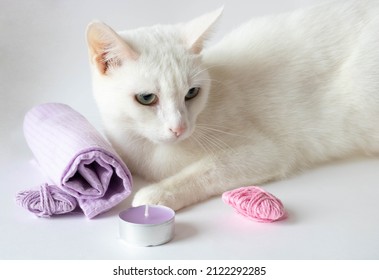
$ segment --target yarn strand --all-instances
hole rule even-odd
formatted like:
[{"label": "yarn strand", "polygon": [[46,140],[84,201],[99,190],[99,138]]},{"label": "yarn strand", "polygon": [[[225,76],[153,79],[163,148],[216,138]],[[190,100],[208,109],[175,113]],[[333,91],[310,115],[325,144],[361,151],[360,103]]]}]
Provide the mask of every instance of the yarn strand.
[{"label": "yarn strand", "polygon": [[43,184],[45,185],[40,186],[39,190],[32,190],[19,192],[16,196],[16,201],[18,205],[24,208],[33,213],[39,217],[49,217],[53,215],[57,215],[66,213],[71,212],[77,207],[77,200],[70,195],[64,192],[54,185]]}]

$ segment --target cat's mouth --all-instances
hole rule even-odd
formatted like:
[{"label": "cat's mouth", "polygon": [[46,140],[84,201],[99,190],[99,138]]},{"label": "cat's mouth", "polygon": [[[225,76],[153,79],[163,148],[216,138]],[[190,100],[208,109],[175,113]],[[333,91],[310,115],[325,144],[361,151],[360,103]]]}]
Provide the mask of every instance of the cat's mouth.
[{"label": "cat's mouth", "polygon": [[179,143],[189,138],[192,134],[192,129],[190,129],[186,128],[179,132],[177,130],[176,132],[171,130],[167,133],[164,134],[166,135],[161,135],[161,137],[154,137],[150,139],[150,140],[156,144],[163,144],[170,145]]},{"label": "cat's mouth", "polygon": [[185,134],[178,136],[173,136],[160,140],[161,144],[174,144],[179,143],[188,138],[190,136],[188,135],[183,135]]}]

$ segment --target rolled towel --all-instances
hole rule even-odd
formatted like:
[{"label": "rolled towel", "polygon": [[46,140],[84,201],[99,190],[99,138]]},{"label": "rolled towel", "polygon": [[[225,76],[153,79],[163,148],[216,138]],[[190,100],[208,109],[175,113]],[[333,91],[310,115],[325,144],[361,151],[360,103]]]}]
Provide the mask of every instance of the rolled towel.
[{"label": "rolled towel", "polygon": [[111,146],[91,124],[80,114],[67,105],[56,103],[48,103],[34,107],[26,114],[24,122],[24,133],[27,142],[41,168],[60,190],[76,198],[79,206],[87,217],[91,218],[110,209],[128,197],[131,192],[132,178],[129,170]]}]

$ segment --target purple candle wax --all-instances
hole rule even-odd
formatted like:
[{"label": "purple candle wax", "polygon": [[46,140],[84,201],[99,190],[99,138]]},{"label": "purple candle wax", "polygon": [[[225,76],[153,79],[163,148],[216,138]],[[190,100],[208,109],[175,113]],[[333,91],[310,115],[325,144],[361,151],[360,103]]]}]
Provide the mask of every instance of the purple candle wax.
[{"label": "purple candle wax", "polygon": [[172,209],[165,206],[157,205],[142,205],[144,206],[132,207],[119,213],[119,224],[120,236],[126,243],[139,246],[155,246],[163,244],[171,240],[174,235],[174,227],[175,213]]},{"label": "purple candle wax", "polygon": [[161,224],[169,221],[174,218],[175,212],[170,208],[164,206],[156,205],[141,205],[143,206],[133,207],[123,211],[119,214],[120,218],[126,222],[137,224],[152,225],[157,224]]}]

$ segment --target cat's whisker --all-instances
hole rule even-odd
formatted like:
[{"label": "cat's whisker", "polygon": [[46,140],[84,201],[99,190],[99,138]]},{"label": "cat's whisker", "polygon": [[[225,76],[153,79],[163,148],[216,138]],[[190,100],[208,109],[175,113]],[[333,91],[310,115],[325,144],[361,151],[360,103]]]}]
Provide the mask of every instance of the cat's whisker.
[{"label": "cat's whisker", "polygon": [[216,65],[212,65],[208,67],[206,67],[200,70],[194,74],[193,74],[190,76],[194,79],[195,78],[202,73],[216,67],[222,66],[226,66],[226,64],[214,64]]},{"label": "cat's whisker", "polygon": [[204,146],[200,140],[199,140],[197,135],[193,135],[190,139],[195,141],[206,154],[210,153],[209,152],[209,150],[205,147],[207,146]]},{"label": "cat's whisker", "polygon": [[200,131],[197,131],[193,136],[197,143],[204,149],[205,153],[215,160],[217,157],[217,152],[218,150],[204,137],[205,135],[206,134]]},{"label": "cat's whisker", "polygon": [[[212,145],[209,145],[210,144],[205,141],[205,144],[207,151],[206,153],[207,157],[211,158],[213,161],[217,161],[218,155],[218,151],[214,149]],[[204,143],[203,144],[204,146]]]},{"label": "cat's whisker", "polygon": [[[212,160],[217,161],[220,154],[221,153],[225,151],[225,147],[220,149],[220,146],[215,147],[214,143],[209,139],[209,134],[207,138],[207,136],[206,131],[202,131],[200,129],[196,134],[195,133],[196,137],[192,138],[202,147],[207,154]],[[229,162],[229,167],[232,167],[238,172],[242,173],[244,169],[244,165],[240,163],[237,161],[233,161]],[[228,176],[225,176],[225,184],[229,178]],[[202,143],[199,139],[198,141],[197,136],[204,142]],[[229,149],[233,151],[233,149],[229,145]]]},{"label": "cat's whisker", "polygon": [[139,142],[145,139],[144,137],[138,137],[132,140],[132,141],[128,143],[129,146],[133,146],[134,144]]},{"label": "cat's whisker", "polygon": [[211,134],[206,133],[206,129],[205,131],[200,128],[199,129],[198,131],[202,132],[202,136],[205,141],[206,141],[218,150],[222,150],[222,151],[226,149],[231,150],[233,150],[233,148],[225,142]]},{"label": "cat's whisker", "polygon": [[221,85],[226,85],[226,83],[213,79],[200,79],[195,81],[200,82],[206,82],[217,83]]},{"label": "cat's whisker", "polygon": [[224,146],[222,141],[214,137],[212,137],[212,135],[204,133],[203,136],[203,138],[215,147],[220,150],[222,150],[227,146]]},{"label": "cat's whisker", "polygon": [[[213,128],[208,125],[197,124],[196,127],[201,129],[204,130],[212,131],[218,133],[220,133],[233,136],[249,139],[251,139],[252,138],[244,135],[238,134],[237,134],[229,132],[215,128]],[[214,127],[216,127],[225,128],[222,126],[218,126],[214,125]]]}]

